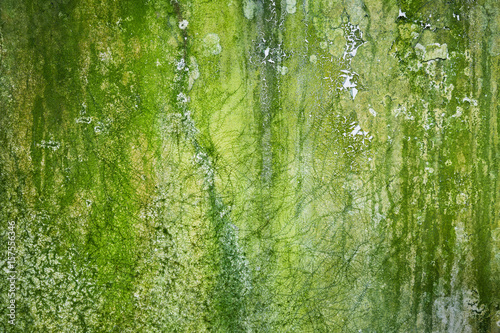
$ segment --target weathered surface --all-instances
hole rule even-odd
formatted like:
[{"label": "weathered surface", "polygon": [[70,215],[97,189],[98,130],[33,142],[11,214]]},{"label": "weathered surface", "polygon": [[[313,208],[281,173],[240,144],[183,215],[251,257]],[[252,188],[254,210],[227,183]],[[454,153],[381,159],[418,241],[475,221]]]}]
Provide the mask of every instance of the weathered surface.
[{"label": "weathered surface", "polygon": [[15,325],[8,324],[9,287],[7,254],[0,259],[1,332],[500,332],[500,212],[498,91],[500,56],[500,6],[495,0],[465,1],[288,0],[198,1],[96,1],[92,0],[24,1],[6,0],[0,3],[0,222],[2,253],[7,253],[9,223],[15,223],[17,288]]}]

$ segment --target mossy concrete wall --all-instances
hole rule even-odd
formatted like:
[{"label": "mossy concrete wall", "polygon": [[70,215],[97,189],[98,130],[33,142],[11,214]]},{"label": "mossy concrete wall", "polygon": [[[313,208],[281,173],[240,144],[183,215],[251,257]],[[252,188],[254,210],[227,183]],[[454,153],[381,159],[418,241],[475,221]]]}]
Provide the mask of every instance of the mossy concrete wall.
[{"label": "mossy concrete wall", "polygon": [[[499,126],[500,4],[494,0],[460,1],[370,0],[116,1],[75,0],[33,1],[4,0],[0,4],[0,233],[2,247],[0,291],[1,332],[500,332],[500,237]],[[15,326],[8,322],[9,265],[7,261],[8,225],[15,222],[17,287]]]}]

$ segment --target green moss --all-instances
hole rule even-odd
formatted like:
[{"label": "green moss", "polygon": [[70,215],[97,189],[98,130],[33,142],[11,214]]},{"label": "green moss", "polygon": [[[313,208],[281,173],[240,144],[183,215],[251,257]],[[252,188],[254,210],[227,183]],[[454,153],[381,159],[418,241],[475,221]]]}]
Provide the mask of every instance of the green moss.
[{"label": "green moss", "polygon": [[[4,2],[0,5],[2,24],[0,28],[0,129],[0,194],[1,240],[5,240],[8,220],[17,222],[20,273],[16,332],[220,332],[461,331],[488,332],[496,329],[500,267],[498,263],[498,56],[496,39],[499,9],[495,1],[465,2],[381,1],[143,1],[100,2],[90,1]],[[0,281],[2,312],[8,299],[6,279]]]}]

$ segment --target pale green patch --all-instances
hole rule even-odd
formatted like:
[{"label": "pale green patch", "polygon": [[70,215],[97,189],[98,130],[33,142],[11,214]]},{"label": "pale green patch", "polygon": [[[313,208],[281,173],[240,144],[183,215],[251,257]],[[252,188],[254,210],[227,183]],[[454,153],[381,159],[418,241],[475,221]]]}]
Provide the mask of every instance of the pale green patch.
[{"label": "pale green patch", "polygon": [[220,44],[220,39],[217,33],[210,33],[205,36],[203,40],[205,52],[205,55],[217,55],[221,53],[222,49],[222,48]]},{"label": "pale green patch", "polygon": [[247,19],[252,20],[254,17],[255,13],[257,9],[257,5],[256,5],[255,1],[251,0],[245,0],[243,7],[244,15]]},{"label": "pale green patch", "polygon": [[448,57],[448,51],[447,44],[443,44],[435,43],[424,46],[418,42],[415,47],[416,52],[423,61],[440,60],[446,60]]},{"label": "pale green patch", "polygon": [[198,65],[194,56],[191,56],[190,58],[190,62],[188,78],[188,90],[191,90],[196,80],[199,78],[200,74]]},{"label": "pale green patch", "polygon": [[286,0],[286,11],[290,14],[294,14],[296,11],[296,7],[297,1],[295,0]]},{"label": "pale green patch", "polygon": [[186,29],[188,25],[188,21],[186,20],[182,20],[178,25],[181,30],[185,30]]}]

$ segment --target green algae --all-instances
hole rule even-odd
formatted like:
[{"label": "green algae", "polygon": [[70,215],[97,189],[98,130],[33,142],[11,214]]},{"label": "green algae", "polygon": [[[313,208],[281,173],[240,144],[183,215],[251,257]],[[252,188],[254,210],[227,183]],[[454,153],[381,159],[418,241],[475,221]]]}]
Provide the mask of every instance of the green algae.
[{"label": "green algae", "polygon": [[[0,138],[1,238],[5,240],[8,221],[16,221],[19,273],[15,327],[2,320],[1,330],[11,332],[490,332],[498,331],[500,298],[498,144],[498,4],[494,1],[305,1],[133,1],[109,2],[69,1],[1,3],[0,50]],[[7,279],[1,280],[2,313],[7,313]]]}]

